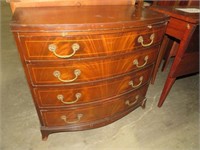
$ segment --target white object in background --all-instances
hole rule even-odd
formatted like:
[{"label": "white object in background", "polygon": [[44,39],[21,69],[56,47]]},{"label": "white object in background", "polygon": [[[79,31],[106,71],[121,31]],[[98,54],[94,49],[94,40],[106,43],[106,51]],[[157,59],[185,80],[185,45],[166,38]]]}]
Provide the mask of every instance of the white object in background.
[{"label": "white object in background", "polygon": [[183,11],[189,13],[200,13],[200,9],[196,8],[175,8],[178,10]]}]

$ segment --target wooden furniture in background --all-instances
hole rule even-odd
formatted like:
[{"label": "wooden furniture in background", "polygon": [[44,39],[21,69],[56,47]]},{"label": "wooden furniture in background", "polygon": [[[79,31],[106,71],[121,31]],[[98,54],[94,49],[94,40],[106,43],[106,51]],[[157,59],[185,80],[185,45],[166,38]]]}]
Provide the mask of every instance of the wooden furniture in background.
[{"label": "wooden furniture in background", "polygon": [[[116,1],[110,0],[5,0],[10,3],[11,9],[13,13],[17,7],[38,7],[55,6],[73,6],[90,5],[135,5],[136,0],[114,0]],[[144,0],[138,0],[139,5],[142,5],[142,1]]]},{"label": "wooden furniture in background", "polygon": [[67,6],[17,8],[14,13],[11,28],[14,35],[30,89],[32,94],[41,125],[42,140],[46,140],[49,134],[57,132],[82,130],[96,128],[106,125],[119,119],[140,106],[144,107],[146,101],[145,97],[151,77],[152,71],[158,55],[160,43],[165,31],[168,18],[167,16],[156,12],[138,7],[128,6]]},{"label": "wooden furniture in background", "polygon": [[[179,42],[173,37],[169,36],[165,36],[164,40],[165,42],[165,46],[166,44],[165,48],[165,50],[166,48],[165,53],[163,57],[164,62],[162,67],[162,71],[165,71],[167,67],[167,66],[169,63],[170,58],[174,57],[176,54],[179,46]],[[199,6],[199,1],[197,0],[182,0],[170,1],[166,0],[162,1],[163,0],[159,1],[155,1],[153,2],[153,6],[157,6],[166,7],[168,6],[173,7],[193,7],[193,6],[198,8]],[[153,83],[154,83],[153,79],[152,82]]]},{"label": "wooden furniture in background", "polygon": [[166,37],[169,36],[175,38],[179,45],[176,47],[178,48],[175,57],[174,61],[172,65],[168,76],[165,84],[159,101],[158,106],[161,107],[165,100],[171,88],[177,77],[197,72],[199,72],[199,18],[199,13],[189,13],[181,11],[176,9],[176,7],[162,7],[158,6],[156,7],[152,7],[150,8],[154,10],[165,14],[168,14],[170,17],[169,23],[166,30],[166,35],[163,41],[157,62],[155,68],[152,81],[154,82],[156,76],[156,72],[157,72],[162,59],[166,49],[166,44],[168,39],[170,39]]},{"label": "wooden furniture in background", "polygon": [[154,1],[153,2],[153,6],[176,6],[174,7],[181,6],[199,6],[199,1],[197,0],[156,0]]}]

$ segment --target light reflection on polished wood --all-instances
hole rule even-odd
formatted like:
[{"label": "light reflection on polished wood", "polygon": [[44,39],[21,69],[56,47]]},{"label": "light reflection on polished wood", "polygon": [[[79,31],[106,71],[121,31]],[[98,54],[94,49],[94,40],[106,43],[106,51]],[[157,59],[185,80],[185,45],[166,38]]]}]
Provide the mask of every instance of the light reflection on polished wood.
[{"label": "light reflection on polished wood", "polygon": [[[134,72],[130,74],[122,76],[123,77],[116,78],[106,81],[102,81],[93,85],[89,84],[85,85],[86,84],[82,85],[76,86],[78,85],[64,87],[46,88],[35,88],[34,91],[38,98],[37,97],[37,102],[40,107],[56,107],[58,106],[71,107],[71,105],[75,105],[88,103],[98,101],[102,101],[102,99],[107,99],[114,96],[121,95],[129,91],[132,91],[149,82],[149,76],[150,76],[152,72],[152,68],[151,66],[140,72]],[[76,93],[81,93],[81,95],[80,99],[76,103],[70,104],[68,105],[64,104],[57,99],[57,95],[63,95],[67,101],[73,100]],[[143,81],[141,85],[137,87],[133,88],[129,85],[129,82],[132,81],[136,84],[140,82],[139,78],[141,77],[139,76],[143,76]]]},{"label": "light reflection on polished wood", "polygon": [[[139,69],[146,67],[152,63],[153,63],[157,56],[158,48],[157,46],[152,49],[145,50],[141,51],[136,52],[138,53],[129,54],[122,56],[115,57],[107,59],[103,59],[95,61],[81,61],[63,62],[60,64],[56,63],[48,63],[32,64],[28,65],[29,72],[31,73],[31,80],[33,81],[33,85],[40,85],[49,84],[47,85],[56,84],[70,84],[82,82],[88,82],[96,80],[99,80],[119,75],[138,69],[138,66],[134,65],[133,62],[136,58],[138,60],[139,64],[145,64],[144,66]],[[60,77],[64,80],[74,79],[75,76],[73,71],[78,69],[82,72],[81,73],[74,81],[69,83],[65,83],[54,76],[54,75],[55,70],[60,72]],[[144,59],[148,54],[148,59],[147,64],[145,59]]]},{"label": "light reflection on polished wood", "polygon": [[152,45],[159,44],[160,40],[161,41],[164,30],[163,26],[155,27],[155,29],[150,30],[152,29],[141,30],[141,32],[127,32],[115,34],[84,36],[60,37],[21,37],[21,39],[25,53],[26,59],[29,60],[60,60],[60,58],[56,56],[53,52],[49,50],[49,46],[53,44],[54,45],[56,46],[56,54],[60,55],[61,56],[69,55],[73,53],[73,49],[72,48],[73,44],[77,43],[80,47],[78,51],[76,51],[74,55],[69,58],[72,59],[78,58],[97,57],[101,57],[113,54],[117,54],[126,52],[130,52],[134,50],[141,49],[143,46],[138,42],[138,38],[142,35],[144,43],[148,43],[152,41],[149,37],[152,33],[156,34],[153,42]]}]

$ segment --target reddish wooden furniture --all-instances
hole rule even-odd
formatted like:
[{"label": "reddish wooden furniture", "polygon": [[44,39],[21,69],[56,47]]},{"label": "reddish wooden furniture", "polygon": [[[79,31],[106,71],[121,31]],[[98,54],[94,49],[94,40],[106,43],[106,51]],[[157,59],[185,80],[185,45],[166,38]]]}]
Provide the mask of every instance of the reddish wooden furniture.
[{"label": "reddish wooden furniture", "polygon": [[156,64],[152,82],[154,82],[156,74],[157,71],[163,57],[164,52],[165,52],[167,40],[168,40],[167,36],[170,36],[177,39],[179,43],[179,44],[176,55],[168,76],[164,87],[159,101],[158,106],[161,107],[164,101],[177,77],[188,74],[198,72],[199,70],[199,18],[199,14],[197,13],[189,13],[177,10],[176,11],[176,7],[152,7],[151,9],[170,15],[170,20],[166,30],[166,35],[163,41],[159,55],[159,57]]},{"label": "reddish wooden furniture", "polygon": [[59,6],[76,6],[97,5],[135,5],[135,3],[139,3],[137,4],[142,5],[143,0],[118,0],[114,1],[110,0],[5,0],[10,3],[11,9],[14,14],[15,9],[19,7],[41,7],[52,6],[50,7]]},{"label": "reddish wooden furniture", "polygon": [[174,7],[181,6],[198,6],[199,5],[199,1],[197,0],[153,0],[153,5],[156,6],[156,5],[161,6],[176,6]]},{"label": "reddish wooden furniture", "polygon": [[168,16],[149,10],[140,7],[128,6],[106,6],[66,6],[17,8],[14,13],[11,25],[24,68],[29,86],[32,94],[41,125],[42,140],[46,140],[49,134],[57,132],[82,130],[95,128],[103,126],[115,121],[141,106],[144,108],[146,100],[145,96],[151,78],[153,67],[157,58],[160,44],[166,28],[166,23],[168,20]]},{"label": "reddish wooden furniture", "polygon": [[[163,66],[162,67],[162,71],[165,71],[167,67],[167,66],[169,63],[170,58],[174,57],[176,54],[177,50],[179,46],[179,42],[173,37],[169,36],[165,36],[165,39],[164,37],[166,51],[163,58],[164,62]],[[165,6],[176,7],[186,7],[190,6],[188,7],[194,7],[192,6],[198,7],[199,5],[199,1],[197,0],[181,0],[171,1],[169,0],[165,1],[167,0],[161,1],[163,0],[159,1],[161,0],[157,1],[155,1],[153,2],[153,6],[163,6],[167,7]],[[154,82],[152,79],[152,83]]]}]

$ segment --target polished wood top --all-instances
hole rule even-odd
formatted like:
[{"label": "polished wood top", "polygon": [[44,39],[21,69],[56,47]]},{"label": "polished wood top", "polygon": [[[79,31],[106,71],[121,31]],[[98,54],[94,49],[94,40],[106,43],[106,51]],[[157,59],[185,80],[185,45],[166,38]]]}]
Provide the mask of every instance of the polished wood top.
[{"label": "polished wood top", "polygon": [[22,28],[24,29],[28,27],[34,28],[36,30],[40,29],[47,30],[50,28],[56,28],[56,30],[71,30],[69,29],[78,30],[88,30],[99,29],[97,30],[110,28],[114,29],[115,28],[128,28],[142,26],[156,22],[164,21],[169,18],[165,15],[145,8],[141,8],[133,6],[125,6],[119,5],[121,6],[74,6],[52,7],[45,7],[35,8],[31,7],[27,8],[17,8],[14,14],[12,19],[11,26],[13,30],[19,30]]},{"label": "polished wood top", "polygon": [[200,13],[189,13],[175,9],[178,8],[198,8],[199,10],[199,7],[193,6],[194,7],[188,6],[184,6],[186,7],[180,6],[173,6],[175,7],[167,6],[168,7],[164,6],[154,6],[152,7],[151,8],[151,9],[165,14],[169,15],[174,18],[178,18],[177,19],[185,21],[191,23],[199,24],[199,15]]}]

